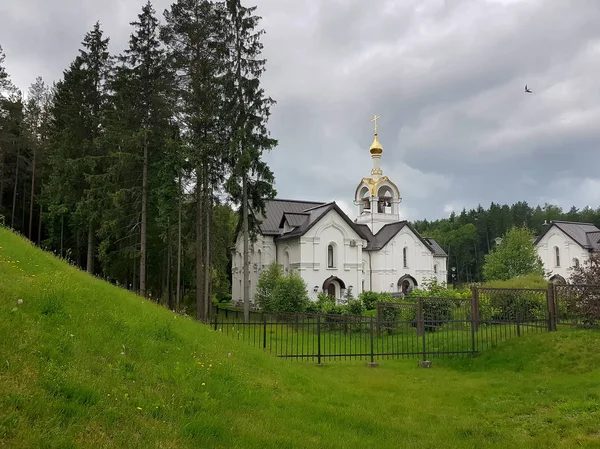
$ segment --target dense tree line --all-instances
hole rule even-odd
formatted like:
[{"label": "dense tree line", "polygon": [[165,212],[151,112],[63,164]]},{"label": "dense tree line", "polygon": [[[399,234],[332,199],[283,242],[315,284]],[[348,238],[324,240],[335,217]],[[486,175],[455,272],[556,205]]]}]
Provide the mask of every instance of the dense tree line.
[{"label": "dense tree line", "polygon": [[556,220],[593,223],[600,228],[600,208],[594,209],[590,207],[579,209],[573,206],[567,211],[563,211],[560,207],[549,204],[533,207],[524,202],[517,202],[511,206],[492,203],[489,208],[485,210],[480,204],[476,209],[464,210],[459,214],[452,213],[450,217],[433,221],[421,220],[414,223],[415,228],[424,236],[433,238],[441,245],[448,255],[449,282],[463,283],[478,282],[483,280],[483,269],[485,257],[497,244],[496,239],[504,237],[510,229],[514,227],[530,229],[536,237],[543,231],[544,224]]},{"label": "dense tree line", "polygon": [[264,211],[265,201],[275,196],[273,174],[261,157],[278,143],[268,135],[267,123],[273,101],[262,89],[260,79],[265,67],[256,7],[243,7],[240,1],[179,0],[165,11],[162,22],[149,1],[133,23],[128,47],[116,55],[109,53],[109,40],[98,22],[84,37],[79,51],[58,82],[49,88],[39,77],[25,96],[13,86],[4,66],[4,55],[0,47],[0,219],[38,244],[93,274],[104,277],[176,309],[193,309],[198,319],[207,319],[210,313],[210,298],[229,293],[230,261],[229,250],[240,218],[247,248],[256,230],[255,214]]}]

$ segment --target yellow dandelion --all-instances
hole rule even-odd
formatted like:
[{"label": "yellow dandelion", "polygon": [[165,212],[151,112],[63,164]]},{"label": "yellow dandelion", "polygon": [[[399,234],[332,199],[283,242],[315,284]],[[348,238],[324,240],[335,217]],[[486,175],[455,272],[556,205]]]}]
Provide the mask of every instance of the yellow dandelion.
[{"label": "yellow dandelion", "polygon": [[138,408],[136,409],[141,411],[143,409],[140,407],[136,407]]}]

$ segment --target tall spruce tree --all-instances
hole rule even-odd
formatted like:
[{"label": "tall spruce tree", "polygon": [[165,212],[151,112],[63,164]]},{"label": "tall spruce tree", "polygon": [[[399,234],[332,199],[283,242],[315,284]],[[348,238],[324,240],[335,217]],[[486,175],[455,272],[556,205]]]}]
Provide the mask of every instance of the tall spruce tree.
[{"label": "tall spruce tree", "polygon": [[82,155],[80,167],[84,173],[87,185],[84,192],[83,201],[79,202],[77,210],[77,215],[81,224],[87,228],[87,253],[86,268],[89,273],[94,273],[95,243],[96,229],[100,222],[102,206],[106,199],[102,188],[93,188],[93,176],[102,175],[104,169],[106,150],[101,139],[104,133],[105,117],[109,95],[107,82],[111,67],[111,59],[108,50],[109,38],[104,38],[99,22],[96,22],[92,30],[86,34],[80,54],[83,73],[83,109],[85,124],[85,133],[82,140]]},{"label": "tall spruce tree", "polygon": [[187,150],[186,159],[193,168],[195,188],[196,215],[195,222],[196,246],[195,250],[196,266],[196,318],[203,321],[209,317],[209,260],[210,249],[209,230],[210,211],[214,191],[222,180],[222,149],[224,142],[222,135],[220,121],[224,118],[223,105],[223,85],[222,76],[225,70],[225,25],[222,5],[205,0],[179,0],[171,6],[170,10],[165,11],[165,24],[162,35],[169,50],[169,56],[173,69],[177,73],[176,84],[178,101],[178,111],[184,143]]},{"label": "tall spruce tree", "polygon": [[[111,187],[110,220],[106,221],[103,231],[105,237],[103,248],[105,255],[118,239],[122,256],[137,259],[135,239],[127,239],[128,236],[138,236],[139,250],[139,292],[141,296],[147,296],[149,223],[149,217],[156,216],[156,194],[151,198],[152,192],[164,191],[164,186],[159,183],[158,172],[164,169],[167,148],[166,143],[168,138],[174,136],[174,128],[171,122],[173,107],[170,91],[172,80],[159,37],[159,23],[151,3],[147,2],[143,7],[137,21],[131,22],[134,29],[130,37],[129,46],[119,58],[120,64],[114,71],[111,84],[113,108],[110,114],[108,136],[110,150],[110,166],[107,170]],[[177,174],[163,177],[162,181],[175,186]]]},{"label": "tall spruce tree", "polygon": [[256,7],[242,7],[240,0],[226,0],[226,6],[228,25],[228,71],[226,81],[226,93],[228,101],[228,113],[231,126],[229,162],[231,169],[231,174],[227,184],[228,190],[233,200],[240,205],[243,240],[243,284],[244,318],[248,323],[250,310],[249,249],[250,241],[257,229],[258,223],[256,217],[265,215],[265,200],[273,198],[276,194],[273,187],[274,177],[272,171],[262,159],[263,152],[269,151],[277,145],[277,141],[271,138],[267,129],[267,122],[274,100],[266,95],[260,83],[260,77],[264,73],[266,60],[261,58],[263,45],[259,39],[265,30],[257,29],[260,19],[255,13]]},{"label": "tall spruce tree", "polygon": [[63,79],[54,85],[50,112],[51,116],[49,130],[49,153],[48,157],[49,173],[43,188],[43,201],[48,214],[46,225],[48,236],[47,246],[56,249],[61,257],[65,256],[65,249],[69,245],[69,254],[75,253],[76,265],[83,266],[79,257],[80,243],[80,230],[73,219],[76,208],[83,195],[85,181],[77,162],[80,155],[81,147],[86,135],[86,124],[83,111],[83,90],[82,85],[84,76],[81,59],[77,57],[63,73]]},{"label": "tall spruce tree", "polygon": [[[38,222],[41,222],[41,205],[39,202],[39,196],[41,177],[39,170],[47,144],[49,120],[50,93],[48,88],[41,77],[37,77],[35,82],[30,87],[25,105],[25,122],[29,139],[29,146],[32,154],[30,178],[31,178],[30,204],[29,217],[28,236],[33,242],[35,209],[36,204],[40,207],[38,217]],[[39,225],[37,231],[37,241],[40,242]]]}]

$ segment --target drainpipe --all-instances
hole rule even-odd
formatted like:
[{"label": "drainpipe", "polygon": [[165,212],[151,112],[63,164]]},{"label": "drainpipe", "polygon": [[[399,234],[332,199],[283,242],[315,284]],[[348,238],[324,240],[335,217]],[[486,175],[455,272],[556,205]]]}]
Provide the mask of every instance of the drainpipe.
[{"label": "drainpipe", "polygon": [[372,280],[372,269],[371,256],[371,252],[369,251],[367,251],[369,256],[369,277],[370,281],[369,286],[369,291],[373,291]]}]

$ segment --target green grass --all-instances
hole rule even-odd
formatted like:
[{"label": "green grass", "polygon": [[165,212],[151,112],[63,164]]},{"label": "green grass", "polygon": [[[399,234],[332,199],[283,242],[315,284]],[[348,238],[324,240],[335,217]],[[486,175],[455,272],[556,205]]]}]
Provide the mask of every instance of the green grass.
[{"label": "green grass", "polygon": [[435,361],[431,370],[417,369],[417,361],[382,361],[379,368],[367,368],[363,362],[329,362],[322,367],[275,358],[254,347],[221,334],[78,271],[25,243],[22,239],[0,228],[0,447],[35,448],[189,448],[338,447],[443,448],[532,447],[547,448],[600,447],[600,332],[570,329],[512,339],[478,357]]}]

